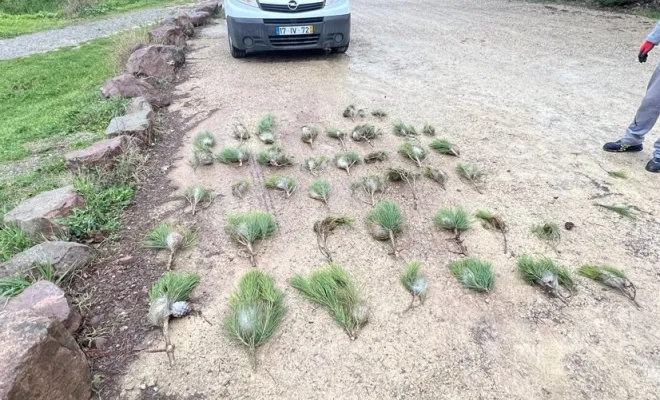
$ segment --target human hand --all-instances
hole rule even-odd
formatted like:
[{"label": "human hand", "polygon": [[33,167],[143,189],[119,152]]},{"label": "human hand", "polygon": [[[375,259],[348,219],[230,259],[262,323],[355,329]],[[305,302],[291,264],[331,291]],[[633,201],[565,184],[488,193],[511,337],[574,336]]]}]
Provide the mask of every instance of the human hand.
[{"label": "human hand", "polygon": [[648,58],[648,53],[653,49],[655,45],[651,42],[649,41],[645,41],[641,46],[639,51],[638,58],[639,62],[642,63],[646,62]]}]

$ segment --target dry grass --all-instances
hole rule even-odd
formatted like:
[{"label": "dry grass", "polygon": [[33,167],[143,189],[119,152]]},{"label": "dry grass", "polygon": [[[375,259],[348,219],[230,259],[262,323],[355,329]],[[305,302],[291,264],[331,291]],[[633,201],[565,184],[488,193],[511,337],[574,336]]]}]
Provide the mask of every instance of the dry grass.
[{"label": "dry grass", "polygon": [[150,28],[145,26],[127,30],[119,33],[112,38],[112,53],[110,60],[115,73],[120,74],[125,70],[126,64],[132,52],[133,47],[139,44],[145,44],[149,43],[148,29]]}]

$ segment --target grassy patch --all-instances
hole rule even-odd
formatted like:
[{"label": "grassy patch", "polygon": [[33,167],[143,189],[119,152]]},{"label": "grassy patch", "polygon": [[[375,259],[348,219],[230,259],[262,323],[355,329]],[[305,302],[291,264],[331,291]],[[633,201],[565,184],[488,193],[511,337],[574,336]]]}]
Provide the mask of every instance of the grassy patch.
[{"label": "grassy patch", "polygon": [[2,225],[0,228],[0,262],[6,261],[12,257],[13,255],[23,251],[32,246],[34,243],[19,227],[12,225]]},{"label": "grassy patch", "polygon": [[87,20],[142,8],[190,3],[188,0],[26,0],[0,0],[0,38],[9,38],[21,35],[83,22]]}]

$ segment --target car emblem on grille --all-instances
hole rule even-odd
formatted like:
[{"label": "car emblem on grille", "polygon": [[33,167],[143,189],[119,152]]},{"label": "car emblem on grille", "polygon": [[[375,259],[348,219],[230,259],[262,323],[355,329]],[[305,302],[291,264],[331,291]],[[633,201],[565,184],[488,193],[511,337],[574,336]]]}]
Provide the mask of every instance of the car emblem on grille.
[{"label": "car emblem on grille", "polygon": [[293,0],[291,0],[288,4],[288,8],[293,11],[294,9],[295,11],[298,7],[298,5],[297,1]]}]

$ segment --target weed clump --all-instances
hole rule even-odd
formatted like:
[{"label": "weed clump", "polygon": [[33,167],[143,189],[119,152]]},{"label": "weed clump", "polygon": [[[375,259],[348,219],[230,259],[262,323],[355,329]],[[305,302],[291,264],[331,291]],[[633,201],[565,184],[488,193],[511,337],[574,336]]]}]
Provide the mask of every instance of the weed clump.
[{"label": "weed clump", "polygon": [[256,129],[257,135],[262,142],[266,144],[274,144],[275,140],[274,134],[276,126],[275,118],[272,114],[268,114],[259,121]]},{"label": "weed clump", "polygon": [[346,171],[350,177],[350,169],[355,165],[360,163],[361,159],[358,153],[352,151],[340,153],[335,156],[335,163],[337,167]]},{"label": "weed clump", "polygon": [[376,204],[376,195],[384,193],[386,189],[386,183],[380,176],[376,175],[370,175],[363,178],[358,182],[354,182],[351,187],[353,194],[360,189],[366,193],[370,198],[370,202],[362,200],[364,202],[373,206]]},{"label": "weed clump", "polygon": [[406,142],[400,147],[399,152],[402,155],[408,158],[416,163],[418,167],[422,167],[422,162],[427,159],[428,154],[428,150],[418,145],[410,143],[411,142]]},{"label": "weed clump", "polygon": [[170,253],[167,265],[167,269],[172,269],[173,260],[177,252],[188,249],[197,243],[197,238],[195,232],[186,228],[176,229],[172,224],[164,222],[156,226],[152,231],[148,232],[144,243],[144,247],[158,249],[167,249]]},{"label": "weed clump", "polygon": [[285,312],[283,297],[283,292],[275,287],[273,279],[261,271],[253,270],[242,276],[238,284],[238,290],[229,298],[229,311],[224,320],[224,327],[230,338],[247,347],[253,365],[253,369],[257,369],[257,358],[256,353],[257,349],[270,339],[281,322]]},{"label": "weed clump", "polygon": [[327,206],[330,192],[330,183],[326,180],[322,179],[313,182],[310,186],[308,192],[310,198],[321,201],[323,201]]},{"label": "weed clump", "polygon": [[340,227],[352,225],[353,220],[348,217],[326,217],[325,219],[316,221],[314,224],[313,229],[316,235],[318,248],[321,253],[328,261],[332,262],[332,254],[327,245],[327,239],[334,231]]},{"label": "weed clump", "polygon": [[374,163],[377,162],[383,162],[387,160],[389,156],[387,152],[385,151],[375,151],[377,152],[372,152],[368,154],[364,157],[364,162],[368,164]]},{"label": "weed clump", "polygon": [[469,230],[471,225],[469,214],[462,207],[455,207],[457,208],[445,209],[440,209],[434,218],[435,225],[440,229],[452,232],[455,234],[453,239],[456,243],[459,249],[458,254],[467,255],[467,247],[465,246],[461,237],[462,232]]},{"label": "weed clump", "polygon": [[407,265],[400,277],[400,281],[402,285],[412,296],[411,301],[406,311],[415,307],[415,300],[418,300],[418,305],[422,305],[424,302],[426,297],[428,284],[424,276],[420,273],[421,263],[417,261],[413,261]]},{"label": "weed clump", "polygon": [[611,266],[586,265],[579,268],[577,272],[581,275],[609,287],[619,290],[622,294],[628,298],[638,307],[640,307],[636,300],[636,287],[628,278],[624,272],[616,268]]},{"label": "weed clump", "polygon": [[504,243],[504,253],[506,254],[508,250],[508,244],[506,235],[508,228],[502,218],[498,215],[492,213],[491,211],[484,209],[485,210],[480,210],[476,213],[476,217],[481,220],[484,227],[498,231],[502,234]]},{"label": "weed clump", "polygon": [[454,156],[459,158],[460,154],[460,151],[458,147],[446,139],[434,139],[429,145],[430,148],[441,154]]},{"label": "weed clump", "polygon": [[306,126],[302,128],[301,139],[303,142],[308,144],[313,148],[314,141],[316,140],[318,136],[320,131],[318,127],[312,126]]},{"label": "weed clump", "polygon": [[293,160],[291,156],[286,155],[282,149],[276,146],[274,146],[259,154],[258,159],[259,164],[266,166],[277,167],[275,168],[291,166],[293,164]]},{"label": "weed clump", "polygon": [[563,303],[568,304],[568,300],[571,296],[572,292],[575,288],[575,284],[568,270],[554,262],[553,260],[546,258],[535,259],[528,256],[521,256],[517,262],[518,270],[521,277],[526,283],[539,287],[551,296],[559,298]]},{"label": "weed clump", "polygon": [[291,280],[291,286],[297,290],[306,298],[311,301],[327,308],[336,323],[343,328],[351,340],[357,339],[359,330],[368,323],[370,309],[360,298],[357,288],[342,267],[337,264],[331,264],[326,267],[315,271],[307,277],[296,275]]},{"label": "weed clump", "polygon": [[393,127],[393,133],[398,136],[403,137],[415,137],[419,134],[418,133],[413,125],[407,125],[400,121],[396,123],[395,123]]},{"label": "weed clump", "polygon": [[252,266],[256,267],[256,252],[254,248],[254,243],[258,240],[263,240],[274,233],[276,229],[276,223],[275,219],[271,214],[260,212],[251,212],[249,213],[238,213],[229,215],[227,219],[227,231],[236,242],[246,248],[248,257]]},{"label": "weed clump", "polygon": [[148,315],[149,322],[154,326],[161,328],[165,339],[166,345],[164,350],[167,354],[171,366],[175,364],[174,349],[174,345],[172,345],[169,334],[169,322],[170,318],[179,318],[188,314],[192,308],[189,302],[189,298],[193,289],[197,286],[200,280],[199,276],[195,274],[183,273],[169,272],[152,285],[150,292],[150,305]]},{"label": "weed clump", "polygon": [[250,155],[249,151],[244,148],[237,148],[227,147],[217,154],[216,159],[220,162],[224,164],[238,164],[238,166],[242,166],[243,164],[248,162]]},{"label": "weed clump", "polygon": [[438,169],[432,168],[427,166],[424,171],[424,176],[433,181],[439,184],[443,190],[446,190],[446,184],[449,178],[447,173]]},{"label": "weed clump", "polygon": [[477,167],[473,165],[469,164],[459,163],[456,167],[456,171],[460,178],[464,179],[470,182],[478,193],[482,193],[479,187],[479,184],[483,178],[483,172]]},{"label": "weed clump", "polygon": [[286,198],[289,198],[295,191],[297,187],[296,181],[290,177],[278,175],[274,175],[267,178],[265,182],[265,186],[269,189],[281,191],[285,193]]},{"label": "weed clump", "polygon": [[251,185],[249,180],[242,180],[232,184],[231,188],[232,190],[232,194],[236,197],[242,200],[249,190]]},{"label": "weed clump", "polygon": [[184,198],[187,200],[191,207],[191,212],[194,217],[198,205],[205,207],[211,204],[213,200],[213,196],[211,191],[200,185],[197,185],[186,188],[184,192]]},{"label": "weed clump", "polygon": [[472,290],[479,292],[490,292],[494,285],[494,277],[492,265],[488,262],[472,258],[468,258],[451,262],[449,266],[452,273],[459,281],[462,285]]},{"label": "weed clump", "polygon": [[398,252],[395,240],[396,236],[403,231],[404,223],[404,218],[398,205],[394,202],[390,200],[382,200],[375,205],[373,210],[367,215],[366,220],[367,226],[370,233],[374,239],[382,241],[389,240],[392,248],[392,254],[398,258]]},{"label": "weed clump", "polygon": [[328,163],[328,158],[324,155],[316,157],[310,157],[305,160],[304,166],[306,170],[310,172],[314,176],[318,176],[318,174],[326,168]]}]

